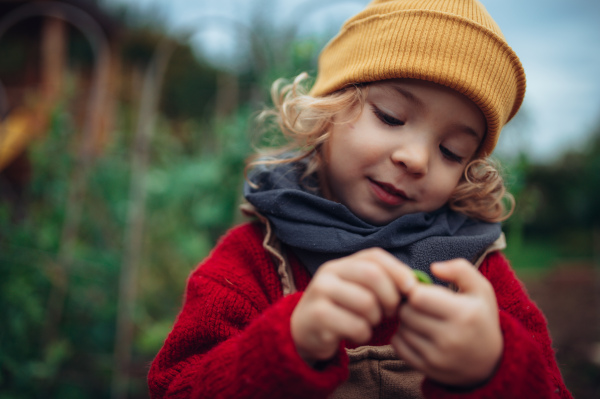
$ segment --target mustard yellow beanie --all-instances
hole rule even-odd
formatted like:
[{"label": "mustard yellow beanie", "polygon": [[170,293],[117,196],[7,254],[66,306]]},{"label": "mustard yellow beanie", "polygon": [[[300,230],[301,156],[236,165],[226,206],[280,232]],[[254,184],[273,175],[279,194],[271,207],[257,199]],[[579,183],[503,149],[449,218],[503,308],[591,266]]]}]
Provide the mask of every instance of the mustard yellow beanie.
[{"label": "mustard yellow beanie", "polygon": [[332,39],[320,54],[317,79],[310,93],[314,96],[323,96],[352,84],[397,78],[410,78],[431,81],[451,88],[470,98],[482,111],[487,121],[487,132],[478,154],[485,157],[493,151],[502,128],[517,112],[523,101],[526,83],[524,70],[517,56],[507,43],[500,29],[482,4],[476,0],[373,0],[363,11],[346,21],[338,35]]}]

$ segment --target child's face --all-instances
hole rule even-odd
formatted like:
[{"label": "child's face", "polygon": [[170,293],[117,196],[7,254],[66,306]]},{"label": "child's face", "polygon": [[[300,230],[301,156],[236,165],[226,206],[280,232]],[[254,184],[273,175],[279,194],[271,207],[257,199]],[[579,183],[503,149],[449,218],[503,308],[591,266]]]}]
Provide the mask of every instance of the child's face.
[{"label": "child's face", "polygon": [[384,225],[405,214],[435,211],[446,203],[459,181],[467,164],[474,156],[485,133],[486,125],[485,119],[479,108],[466,97],[446,87],[419,80],[394,80],[370,84],[365,106],[357,120],[332,126],[330,139],[324,144],[323,189],[326,197],[345,205],[358,217],[374,225]]}]

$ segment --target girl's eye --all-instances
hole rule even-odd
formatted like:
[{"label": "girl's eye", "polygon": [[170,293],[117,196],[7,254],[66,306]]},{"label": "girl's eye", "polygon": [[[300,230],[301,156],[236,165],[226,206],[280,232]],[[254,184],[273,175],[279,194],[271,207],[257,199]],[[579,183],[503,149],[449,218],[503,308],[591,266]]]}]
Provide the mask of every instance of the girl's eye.
[{"label": "girl's eye", "polygon": [[406,123],[404,121],[397,119],[385,113],[375,106],[373,104],[372,107],[373,112],[377,117],[380,120],[387,125],[392,126],[402,126]]},{"label": "girl's eye", "polygon": [[443,156],[452,161],[455,162],[462,164],[463,162],[463,157],[460,156],[454,153],[445,147],[441,145],[439,146],[441,153],[442,151]]}]

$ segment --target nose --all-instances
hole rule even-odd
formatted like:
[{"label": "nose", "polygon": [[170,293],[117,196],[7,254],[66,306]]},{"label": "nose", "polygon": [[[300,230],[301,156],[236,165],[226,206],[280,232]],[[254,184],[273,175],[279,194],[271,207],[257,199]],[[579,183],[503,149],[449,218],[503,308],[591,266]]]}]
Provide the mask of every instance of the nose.
[{"label": "nose", "polygon": [[413,143],[409,145],[404,145],[396,149],[392,152],[391,159],[393,163],[402,167],[406,168],[407,172],[411,173],[411,174],[420,176],[424,175],[428,172],[429,160],[429,151],[427,145],[424,143]]}]

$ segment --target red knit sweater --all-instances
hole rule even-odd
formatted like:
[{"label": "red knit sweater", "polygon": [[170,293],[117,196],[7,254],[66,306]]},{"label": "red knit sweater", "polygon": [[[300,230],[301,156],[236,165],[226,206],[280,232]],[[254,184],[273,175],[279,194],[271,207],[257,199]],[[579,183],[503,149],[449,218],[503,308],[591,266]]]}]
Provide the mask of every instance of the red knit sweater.
[{"label": "red knit sweater", "polygon": [[[209,256],[191,275],[188,282],[184,305],[169,336],[152,364],[148,377],[151,398],[324,398],[331,394],[348,375],[348,359],[343,349],[322,371],[311,368],[297,355],[290,331],[290,316],[310,280],[307,270],[294,259],[290,259],[298,292],[283,298],[279,277],[270,256],[262,247],[263,232],[259,223],[249,223],[234,228],[225,235]],[[494,287],[500,310],[500,323],[504,338],[504,351],[500,365],[494,375],[483,387],[467,392],[453,390],[426,379],[423,385],[424,396],[428,398],[570,398],[556,363],[544,316],[528,297],[504,257],[498,253],[491,253],[479,269]],[[388,320],[375,329],[371,345],[387,344],[396,328],[396,321]]]}]

